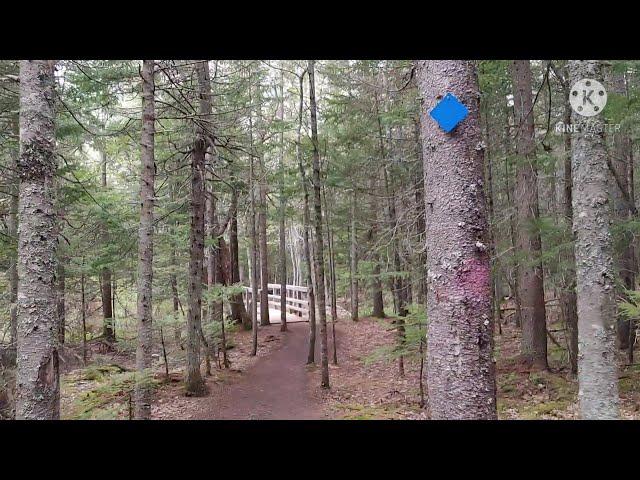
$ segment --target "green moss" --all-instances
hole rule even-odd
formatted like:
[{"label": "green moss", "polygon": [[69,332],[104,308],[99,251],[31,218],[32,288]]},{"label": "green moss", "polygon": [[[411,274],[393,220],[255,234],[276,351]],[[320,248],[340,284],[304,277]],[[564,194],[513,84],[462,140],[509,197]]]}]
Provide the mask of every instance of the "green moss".
[{"label": "green moss", "polygon": [[566,410],[570,403],[565,401],[548,401],[535,404],[536,405],[526,405],[519,411],[522,419],[540,419],[558,412]]},{"label": "green moss", "polygon": [[620,393],[627,394],[629,393],[640,392],[640,375],[634,375],[630,373],[623,376],[619,379],[619,387]]},{"label": "green moss", "polygon": [[373,406],[358,404],[346,404],[342,408],[348,411],[343,415],[343,419],[350,420],[369,420],[392,419],[397,418],[397,409],[393,407],[381,405],[382,406]]},{"label": "green moss", "polygon": [[[62,383],[63,395],[75,396],[69,411],[65,413],[64,418],[71,419],[113,419],[128,415],[130,396],[135,385],[136,379],[136,372],[128,372],[115,365],[92,365],[73,376],[65,377]],[[78,381],[85,382],[95,382],[87,391],[73,392]],[[148,384],[151,388],[155,388],[159,383],[148,374],[143,381]]]},{"label": "green moss", "polygon": [[517,391],[517,386],[518,376],[515,372],[511,372],[504,375],[500,375],[498,378],[498,389],[501,394],[507,393],[511,393]]}]

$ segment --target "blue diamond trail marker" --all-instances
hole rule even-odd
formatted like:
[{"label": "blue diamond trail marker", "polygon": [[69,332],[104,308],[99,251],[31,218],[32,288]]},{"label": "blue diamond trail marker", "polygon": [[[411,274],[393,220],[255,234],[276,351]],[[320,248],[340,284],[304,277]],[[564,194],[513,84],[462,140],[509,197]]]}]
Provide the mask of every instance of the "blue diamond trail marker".
[{"label": "blue diamond trail marker", "polygon": [[447,93],[445,97],[430,111],[430,116],[437,122],[441,129],[448,133],[452,131],[468,114],[468,110],[452,93]]}]

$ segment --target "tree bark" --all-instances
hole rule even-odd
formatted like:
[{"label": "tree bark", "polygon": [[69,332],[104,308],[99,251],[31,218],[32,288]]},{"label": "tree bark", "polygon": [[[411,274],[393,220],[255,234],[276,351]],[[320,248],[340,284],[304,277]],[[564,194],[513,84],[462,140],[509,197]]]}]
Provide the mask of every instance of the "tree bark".
[{"label": "tree bark", "polygon": [[[103,334],[104,340],[110,343],[116,342],[115,331],[113,321],[112,286],[112,278],[110,268],[104,267],[101,272],[101,296],[103,315]],[[107,158],[105,152],[100,150],[101,159],[102,177],[102,187],[106,190],[107,184]],[[110,241],[109,231],[107,225],[102,225],[102,241],[104,245],[108,245]]]},{"label": "tree bark", "polygon": [[[380,258],[379,252],[375,246],[375,242],[377,238],[378,226],[378,214],[377,185],[376,186],[377,174],[370,175],[370,183],[369,187],[371,192],[370,201],[370,209],[372,217],[372,224],[369,233],[369,242],[373,249],[371,256],[373,264],[372,293],[373,308],[372,312],[372,316],[378,318],[387,318],[384,309],[384,301],[382,288]],[[381,136],[379,142],[381,161],[384,154],[384,148]],[[379,120],[379,116],[376,110],[376,116]],[[376,109],[377,107],[377,97],[376,99]]]},{"label": "tree bark", "polygon": [[331,216],[329,207],[326,196],[326,187],[323,186],[323,194],[325,209],[325,216],[327,232],[327,241],[329,261],[329,280],[330,292],[332,332],[333,352],[333,364],[337,366],[337,349],[335,325],[338,319],[337,310],[336,278],[335,271],[335,264],[334,243],[333,232],[330,220]]},{"label": "tree bark", "polygon": [[352,197],[351,208],[350,255],[351,279],[350,277],[351,315],[353,321],[358,321],[359,317],[358,290],[358,265],[357,244],[356,221],[356,191],[354,186]]},{"label": "tree bark", "polygon": [[[573,229],[576,237],[575,246],[579,346],[578,371],[580,412],[583,419],[615,419],[619,417],[618,378],[615,351],[615,298],[612,242],[609,229],[612,216],[609,195],[612,185],[607,164],[602,115],[587,118],[572,112],[572,123],[579,125],[580,132],[574,133],[572,141],[573,211]],[[571,85],[580,79],[589,78],[602,82],[602,66],[600,61],[592,60],[568,61]]]},{"label": "tree bark", "polygon": [[151,419],[151,391],[149,378],[151,374],[153,341],[152,318],[153,236],[155,165],[154,147],[155,131],[155,110],[154,105],[155,83],[154,60],[144,60],[141,72],[142,82],[142,116],[141,151],[140,196],[141,205],[138,238],[138,262],[137,299],[138,341],[136,353],[136,367],[137,375],[135,389],[135,419]]},{"label": "tree bark", "polygon": [[257,217],[258,237],[258,246],[260,261],[260,326],[266,326],[270,325],[269,313],[268,282],[268,273],[269,275],[268,260],[267,231],[267,205],[266,192],[267,188],[265,176],[266,172],[263,155],[259,154],[259,159],[260,179],[258,183],[258,189],[259,197]]},{"label": "tree bark", "polygon": [[55,81],[54,74],[55,62],[48,60],[26,60],[20,62],[20,154],[18,165],[20,180],[18,216],[19,228],[18,251],[18,325],[17,338],[16,419],[50,420],[60,418],[59,358],[58,353],[58,322],[55,293],[56,271],[56,213],[53,205],[55,164]]},{"label": "tree bark", "polygon": [[[251,299],[252,341],[252,350],[251,355],[256,357],[258,342],[258,313],[257,309],[258,295],[258,271],[257,273],[258,241],[256,227],[256,209],[255,186],[254,158],[255,154],[254,150],[253,133],[253,102],[251,86],[249,88],[249,134],[250,140],[249,163],[249,180],[250,202],[250,212],[249,216],[250,226],[251,250],[250,255],[251,283]],[[248,74],[251,79],[251,72],[250,68]]]},{"label": "tree bark", "polygon": [[417,157],[418,163],[414,184],[416,208],[418,209],[418,218],[416,224],[416,229],[421,250],[418,254],[418,271],[419,275],[418,296],[418,302],[426,306],[427,289],[426,266],[427,258],[425,244],[425,231],[426,227],[425,220],[424,181],[423,160],[422,149],[420,139],[420,128],[419,117],[414,119],[414,132],[416,147],[418,153]]},{"label": "tree bark", "polygon": [[[417,61],[417,76],[419,91],[422,97],[421,115],[425,186],[426,236],[428,243],[428,288],[427,317],[429,321],[427,337],[427,380],[431,419],[493,419],[497,417],[494,363],[492,359],[493,331],[490,292],[490,263],[486,241],[488,225],[483,186],[483,145],[481,139],[479,115],[479,90],[475,66],[471,61]],[[428,114],[445,92],[451,92],[469,109],[468,115],[452,133],[444,133]]]},{"label": "tree bark", "polygon": [[517,251],[520,257],[517,267],[517,287],[520,304],[522,328],[521,353],[525,362],[539,368],[547,369],[547,340],[543,277],[541,259],[541,239],[536,223],[539,217],[538,204],[537,169],[536,165],[534,119],[532,97],[532,84],[530,64],[529,60],[514,60],[511,66],[512,71],[516,141],[517,168],[515,202],[517,209]]},{"label": "tree bark", "polygon": [[[280,137],[279,167],[280,171],[280,192],[279,190],[280,204],[279,246],[280,266],[280,292],[281,294],[280,303],[281,331],[287,331],[286,306],[287,263],[286,250],[286,226],[285,222],[286,208],[286,201],[284,191],[284,177],[285,173],[284,166],[284,135],[281,130]],[[281,71],[279,94],[280,97],[278,114],[281,124],[284,120],[284,72]]]},{"label": "tree bark", "polygon": [[87,340],[86,317],[86,307],[85,284],[84,261],[84,256],[82,259],[81,287],[81,313],[82,335],[82,352],[83,366],[87,366]]},{"label": "tree bark", "polygon": [[[185,383],[185,388],[187,395],[203,395],[206,389],[200,370],[200,341],[202,306],[202,292],[204,241],[204,193],[205,155],[207,147],[206,130],[200,122],[196,126],[196,136],[191,157],[191,187],[190,210],[190,253],[188,291],[189,303],[187,318],[187,361]],[[196,69],[198,80],[199,102],[199,113],[201,117],[206,117],[210,112],[211,108],[210,99],[206,93],[205,78],[205,71],[208,67],[208,61],[201,61],[196,64]]]},{"label": "tree bark", "polygon": [[[8,272],[10,295],[10,365],[15,366],[16,358],[18,319],[18,307],[17,303],[18,287],[18,259],[16,254],[11,254]],[[14,181],[12,181],[9,211],[7,222],[7,230],[12,242],[17,245],[18,230],[19,190],[19,178],[16,173],[19,162],[18,157],[20,152],[16,151],[12,155],[12,168]],[[18,135],[19,137],[19,126],[18,129]]]},{"label": "tree bark", "polygon": [[[231,283],[236,284],[240,282],[239,265],[238,225],[237,214],[238,210],[237,206],[238,196],[238,191],[234,188],[232,191],[231,204],[232,213],[229,230],[229,247],[230,259]],[[240,322],[245,330],[250,330],[252,321],[250,316],[247,312],[242,298],[242,294],[235,294],[230,297],[231,318],[236,322]]]},{"label": "tree bark", "polygon": [[[565,221],[567,225],[572,243],[572,247],[566,255],[566,266],[563,278],[560,302],[563,317],[567,331],[567,342],[570,367],[573,374],[578,374],[578,324],[576,288],[576,267],[573,246],[575,241],[572,224],[573,220],[572,193],[572,170],[571,159],[572,155],[571,134],[567,129],[563,135],[564,155],[563,165],[564,169],[564,177],[563,202]],[[563,78],[564,104],[563,121],[566,127],[571,124],[571,108],[569,102],[569,80],[566,74]]]},{"label": "tree bark", "polygon": [[[408,314],[406,306],[407,303],[405,282],[402,276],[403,274],[398,244],[399,226],[397,220],[395,201],[395,190],[390,188],[386,165],[383,169],[385,188],[385,192],[388,199],[388,205],[387,212],[389,227],[392,237],[391,243],[395,274],[391,282],[395,303],[397,317],[394,321],[397,334],[398,344],[398,348],[400,351],[404,348],[405,342],[405,323],[404,319]],[[400,377],[404,377],[404,360],[403,355],[399,355],[398,360],[398,372]]]},{"label": "tree bark", "polygon": [[321,349],[321,388],[330,389],[329,376],[326,314],[325,291],[324,250],[323,244],[321,194],[321,182],[317,127],[317,121],[314,72],[315,60],[308,60],[308,71],[310,87],[310,118],[313,149],[313,174],[315,243],[314,254],[314,262],[317,279],[317,294],[316,298],[319,310],[319,314]]},{"label": "tree bark", "polygon": [[305,169],[302,162],[301,135],[303,116],[304,96],[303,89],[305,69],[299,77],[299,97],[298,124],[296,134],[296,154],[300,176],[300,181],[304,196],[303,221],[303,246],[306,269],[306,282],[308,290],[309,310],[309,338],[307,364],[314,364],[315,360],[316,328],[316,313],[315,294],[313,278],[312,262],[310,250],[310,222],[309,191]]},{"label": "tree bark", "polygon": [[490,135],[488,115],[485,115],[485,139],[487,146],[485,150],[486,183],[485,188],[485,193],[487,200],[487,205],[488,223],[489,227],[488,234],[490,250],[489,251],[491,262],[491,297],[494,326],[496,323],[498,327],[498,333],[502,335],[502,324],[500,302],[501,304],[501,295],[499,295],[499,266],[496,253],[495,230],[494,196],[493,191],[493,169],[491,153],[489,147]]}]

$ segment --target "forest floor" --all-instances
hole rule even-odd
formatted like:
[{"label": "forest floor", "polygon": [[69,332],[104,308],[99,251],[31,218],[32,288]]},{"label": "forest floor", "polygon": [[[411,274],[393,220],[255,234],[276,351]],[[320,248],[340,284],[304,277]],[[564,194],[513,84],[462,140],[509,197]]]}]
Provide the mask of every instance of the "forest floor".
[{"label": "forest floor", "polygon": [[[545,371],[528,368],[519,361],[520,337],[520,330],[511,323],[502,326],[502,334],[495,335],[496,376],[498,395],[497,405],[499,419],[579,419],[577,391],[578,387],[577,376],[571,373],[568,364],[567,350],[559,345],[566,345],[563,333],[562,325],[553,323],[548,326],[558,344],[548,341],[548,359],[549,369]],[[640,419],[640,364],[627,365],[625,353],[618,352],[619,369],[620,410],[622,419]]]},{"label": "forest floor", "polygon": [[[259,328],[259,347],[257,356],[250,357],[251,332],[236,330],[229,335],[231,369],[219,369],[213,361],[210,376],[205,376],[209,394],[202,397],[185,397],[182,385],[185,352],[176,346],[168,352],[170,371],[167,380],[162,362],[158,360],[155,375],[157,385],[152,414],[153,419],[428,419],[428,411],[420,406],[420,358],[404,358],[405,376],[398,376],[398,360],[388,355],[396,340],[390,319],[363,318],[354,323],[346,315],[336,323],[338,365],[332,364],[333,346],[330,322],[328,328],[331,390],[320,389],[319,334],[317,339],[316,366],[307,366],[308,323],[290,324],[288,332],[280,332],[280,324]],[[496,367],[498,394],[498,415],[500,419],[577,419],[577,379],[569,372],[565,350],[549,341],[549,371],[529,370],[519,362],[519,330],[510,323],[503,326],[501,335],[496,334]],[[94,352],[89,367],[72,369],[62,377],[62,418],[129,418],[129,393],[133,384],[135,352],[130,350],[105,354]],[[640,419],[640,365],[626,366],[621,354],[620,380],[621,414],[624,419]],[[564,344],[560,327],[552,324],[550,328],[559,345]]]},{"label": "forest floor", "polygon": [[288,324],[288,332],[281,332],[279,323],[258,329],[261,334],[260,345],[270,344],[259,349],[258,356],[238,369],[238,355],[248,357],[251,347],[251,332],[244,332],[236,337],[238,344],[233,350],[232,365],[233,369],[229,371],[222,370],[207,378],[208,396],[197,399],[183,397],[179,384],[169,389],[163,389],[158,396],[158,403],[154,410],[154,418],[223,419],[245,420],[250,419],[325,419],[321,406],[308,387],[312,380],[312,370],[305,366],[308,349],[308,323],[298,323]]}]

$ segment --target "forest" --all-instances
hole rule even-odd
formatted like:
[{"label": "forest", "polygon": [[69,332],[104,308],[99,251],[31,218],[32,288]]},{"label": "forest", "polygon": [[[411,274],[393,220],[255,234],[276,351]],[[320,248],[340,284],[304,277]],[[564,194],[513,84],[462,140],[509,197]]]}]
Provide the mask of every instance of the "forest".
[{"label": "forest", "polygon": [[640,134],[640,60],[74,60],[0,60],[0,418],[4,420],[322,420],[399,420],[640,419],[640,365],[634,357],[640,308],[638,281],[640,217],[635,186]]}]

